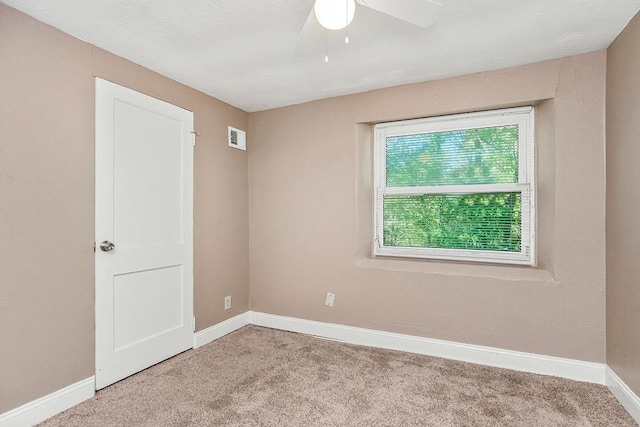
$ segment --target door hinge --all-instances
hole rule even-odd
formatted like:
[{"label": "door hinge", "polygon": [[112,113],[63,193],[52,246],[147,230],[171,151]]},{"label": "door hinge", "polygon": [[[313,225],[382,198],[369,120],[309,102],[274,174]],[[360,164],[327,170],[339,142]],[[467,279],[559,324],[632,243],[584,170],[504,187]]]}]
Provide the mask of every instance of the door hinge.
[{"label": "door hinge", "polygon": [[191,131],[192,137],[192,145],[195,149],[196,143],[196,137],[201,135],[196,131],[194,130]]},{"label": "door hinge", "polygon": [[196,328],[196,318],[194,315],[192,319],[192,324],[193,332],[195,332]]},{"label": "door hinge", "polygon": [[93,250],[94,254],[96,251],[96,243],[94,240]]}]

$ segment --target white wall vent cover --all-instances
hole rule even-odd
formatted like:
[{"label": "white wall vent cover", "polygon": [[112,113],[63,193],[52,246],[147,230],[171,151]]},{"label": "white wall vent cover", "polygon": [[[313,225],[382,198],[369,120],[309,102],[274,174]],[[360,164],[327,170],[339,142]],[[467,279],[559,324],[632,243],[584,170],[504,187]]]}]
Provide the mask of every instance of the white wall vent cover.
[{"label": "white wall vent cover", "polygon": [[243,150],[246,150],[246,132],[230,126],[228,128],[228,145],[231,147]]}]

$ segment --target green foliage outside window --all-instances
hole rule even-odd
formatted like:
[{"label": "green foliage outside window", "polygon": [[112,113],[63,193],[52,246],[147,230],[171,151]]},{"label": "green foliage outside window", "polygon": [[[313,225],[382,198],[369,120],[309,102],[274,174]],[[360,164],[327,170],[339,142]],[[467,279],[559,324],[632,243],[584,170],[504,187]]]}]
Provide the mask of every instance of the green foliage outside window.
[{"label": "green foliage outside window", "polygon": [[[466,249],[520,252],[521,241],[521,194],[517,192],[494,192],[490,193],[451,193],[404,196],[385,196],[383,210],[384,246]],[[518,183],[518,125],[506,126],[389,137],[386,141],[386,187],[402,187]]]}]

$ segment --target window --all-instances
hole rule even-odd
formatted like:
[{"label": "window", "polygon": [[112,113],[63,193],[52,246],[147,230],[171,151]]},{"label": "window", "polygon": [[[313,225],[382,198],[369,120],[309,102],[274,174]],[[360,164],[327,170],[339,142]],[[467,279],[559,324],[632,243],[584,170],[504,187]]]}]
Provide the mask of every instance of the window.
[{"label": "window", "polygon": [[375,255],[531,265],[535,264],[534,236],[533,145],[533,107],[508,109],[379,124],[375,126]]}]

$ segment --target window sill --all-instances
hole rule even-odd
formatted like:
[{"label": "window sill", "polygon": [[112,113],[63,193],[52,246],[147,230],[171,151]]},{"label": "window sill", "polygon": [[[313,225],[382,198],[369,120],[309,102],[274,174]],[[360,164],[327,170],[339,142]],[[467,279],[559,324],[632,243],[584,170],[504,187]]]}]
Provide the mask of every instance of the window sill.
[{"label": "window sill", "polygon": [[411,260],[440,261],[466,264],[479,265],[485,264],[490,265],[511,265],[532,267],[532,258],[527,256],[519,252],[500,252],[476,250],[444,249],[420,248],[396,247],[383,247],[377,249],[374,255],[375,258],[381,257],[392,259],[396,258]]},{"label": "window sill", "polygon": [[540,268],[523,266],[470,263],[466,263],[450,261],[444,261],[383,257],[360,257],[356,258],[355,263],[356,267],[392,271],[401,271],[415,273],[466,277],[475,278],[487,278],[518,282],[542,282],[554,284],[558,284],[552,272]]}]

